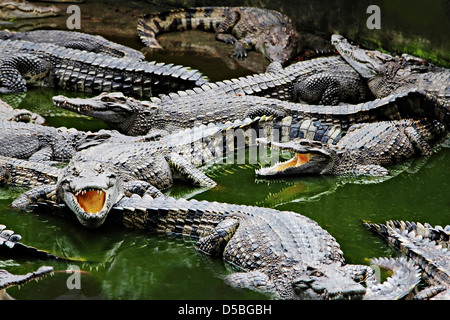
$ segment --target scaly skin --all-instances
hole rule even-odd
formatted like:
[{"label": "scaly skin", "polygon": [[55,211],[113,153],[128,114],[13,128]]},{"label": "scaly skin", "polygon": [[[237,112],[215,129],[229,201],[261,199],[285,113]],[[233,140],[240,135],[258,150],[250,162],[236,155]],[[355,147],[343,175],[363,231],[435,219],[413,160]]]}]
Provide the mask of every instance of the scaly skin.
[{"label": "scaly skin", "polygon": [[403,120],[354,125],[350,128],[345,136],[335,145],[331,145],[305,139],[295,139],[285,143],[271,142],[261,138],[259,142],[281,150],[288,150],[295,153],[295,157],[288,161],[257,170],[257,176],[271,177],[312,174],[337,175],[370,175],[379,176],[388,175],[389,171],[385,166],[393,165],[417,155],[430,155],[434,152],[429,144],[436,141],[444,134],[444,127],[438,121],[414,120]]},{"label": "scaly skin", "polygon": [[[110,209],[124,194],[152,192],[156,195],[160,194],[155,188],[162,190],[172,185],[172,174],[177,171],[196,184],[212,187],[216,184],[195,167],[223,156],[228,152],[237,150],[236,142],[242,147],[254,145],[257,138],[265,137],[272,141],[286,141],[297,138],[307,138],[321,141],[320,146],[327,150],[339,150],[343,139],[347,137],[339,126],[326,124],[319,121],[304,120],[300,123],[292,122],[292,117],[285,120],[269,122],[267,129],[258,121],[248,124],[239,121],[234,124],[222,124],[201,129],[197,132],[193,129],[164,136],[158,142],[126,144],[104,144],[80,151],[58,177],[56,185],[42,186],[31,190],[15,201],[13,206],[23,209],[29,208],[32,203],[49,198],[67,204],[71,202],[71,208],[84,225],[98,226],[103,222]],[[351,155],[355,156],[354,150],[343,151],[342,162],[332,162],[330,156],[326,157],[326,161],[330,168],[329,173],[341,174],[356,167],[363,174],[362,168],[379,168],[373,165],[366,165],[367,161],[375,160],[369,149],[366,153],[355,147],[362,155],[354,157],[363,163],[355,162],[352,167],[344,161],[352,160]],[[386,139],[395,139],[396,135],[403,139],[410,138],[421,142],[411,129],[412,125],[417,129],[419,124],[405,120],[395,124],[389,123],[385,124]],[[85,204],[93,200],[92,210],[79,210],[83,205],[72,200],[78,200],[77,196],[91,190],[96,192],[87,194],[93,199],[83,198],[79,199]],[[411,144],[392,156],[390,160],[411,156],[414,150]],[[427,128],[419,128],[422,138],[427,139],[424,133]],[[381,153],[378,159],[382,165],[385,158]],[[370,125],[364,125],[365,130],[372,133]],[[425,145],[420,145],[424,150],[429,151]],[[381,173],[385,174],[387,170],[383,169]],[[96,223],[89,223],[92,218]],[[404,131],[408,131],[409,135],[405,135]],[[232,149],[224,149],[231,145]],[[382,143],[375,145],[379,148]],[[321,168],[314,168],[320,172]],[[99,205],[96,200],[101,200]]]},{"label": "scaly skin", "polygon": [[23,1],[8,1],[2,0],[0,3],[0,19],[19,19],[40,18],[47,17],[56,16],[60,14],[60,10],[54,6],[40,6]]},{"label": "scaly skin", "polygon": [[0,31],[0,40],[22,40],[37,43],[49,43],[67,48],[83,50],[90,52],[107,54],[108,55],[119,58],[126,58],[140,60],[145,60],[144,56],[141,52],[113,42],[107,40],[100,36],[71,31],[51,30],[37,30],[25,32],[11,32],[7,30]]},{"label": "scaly skin", "polygon": [[[250,288],[271,294],[280,299],[361,299],[365,292],[364,287],[354,281],[344,263],[342,252],[334,238],[313,221],[297,213],[280,211],[272,209],[194,200],[175,199],[168,197],[152,198],[135,196],[131,198],[124,198],[114,209],[122,213],[123,222],[126,226],[175,235],[182,235],[196,239],[196,249],[208,255],[221,257],[238,271],[226,277],[225,282],[229,285],[241,288]],[[359,266],[361,274],[369,277],[373,271],[365,266]]]},{"label": "scaly skin", "polygon": [[198,71],[180,66],[166,65],[161,63],[136,61],[132,59],[122,59],[89,52],[66,48],[46,43],[36,43],[18,40],[2,40],[0,44],[0,56],[3,56],[0,65],[0,92],[8,93],[13,92],[23,92],[27,90],[27,83],[47,87],[57,87],[69,90],[98,93],[112,91],[118,91],[141,98],[148,98],[155,95],[193,88],[208,82]]},{"label": "scaly skin", "polygon": [[247,49],[254,49],[264,54],[268,60],[284,64],[296,55],[299,36],[294,22],[287,16],[272,10],[249,7],[199,7],[201,8],[179,9],[146,15],[138,21],[138,33],[145,45],[154,48],[162,48],[155,38],[161,32],[195,29],[215,32],[217,40],[234,45],[233,57],[242,58],[247,57]]},{"label": "scaly skin", "polygon": [[371,259],[370,263],[377,266],[394,272],[394,276],[389,277],[384,283],[371,286],[368,287],[364,300],[397,300],[405,297],[419,284],[421,275],[419,268],[415,266],[413,261],[403,256],[396,258],[383,258]]},{"label": "scaly skin", "polygon": [[337,105],[340,103],[358,103],[364,101],[372,100],[372,96],[367,86],[364,82],[359,74],[350,66],[344,66],[338,70],[340,71],[321,72],[316,74],[296,83],[294,86],[294,94],[300,102],[305,102],[309,104],[330,105]]},{"label": "scaly skin", "polygon": [[332,35],[332,43],[340,54],[361,76],[365,78],[373,95],[378,98],[382,98],[392,94],[403,92],[413,88],[422,92],[427,99],[427,103],[432,104],[436,106],[435,119],[448,126],[449,122],[450,98],[450,71],[430,64],[425,60],[404,54],[400,57],[396,57],[377,51],[365,50],[349,43],[344,37],[337,35]]}]

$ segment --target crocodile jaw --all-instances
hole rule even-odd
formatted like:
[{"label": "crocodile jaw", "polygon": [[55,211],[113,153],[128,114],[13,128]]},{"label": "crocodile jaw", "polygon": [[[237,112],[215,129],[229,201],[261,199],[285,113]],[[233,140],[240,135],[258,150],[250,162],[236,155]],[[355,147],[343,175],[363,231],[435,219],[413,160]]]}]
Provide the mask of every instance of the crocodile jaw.
[{"label": "crocodile jaw", "polygon": [[64,201],[70,209],[74,212],[80,223],[89,228],[96,228],[103,224],[111,208],[118,201],[118,197],[115,186],[107,189],[86,188],[71,192],[64,192]]},{"label": "crocodile jaw", "polygon": [[36,271],[23,275],[16,275],[12,274],[5,270],[0,270],[0,290],[6,289],[13,286],[25,284],[27,282],[31,280],[37,280],[49,274],[53,274],[53,268],[48,266],[42,266]]},{"label": "crocodile jaw", "polygon": [[286,172],[302,166],[309,162],[314,155],[312,154],[295,154],[295,156],[289,160],[282,162],[277,163],[271,167],[261,168],[255,172],[256,174],[261,176],[280,175],[286,173]]},{"label": "crocodile jaw", "polygon": [[304,146],[294,141],[283,143],[271,142],[263,138],[257,139],[257,143],[264,144],[273,149],[286,150],[295,153],[294,157],[287,161],[280,162],[270,167],[263,167],[256,171],[256,174],[260,176],[270,177],[294,175],[321,174],[324,172],[332,160],[330,154],[324,149],[317,146],[312,141],[310,146]]},{"label": "crocodile jaw", "polygon": [[380,52],[374,51],[368,51],[351,44],[343,37],[339,35],[333,35],[331,41],[334,46],[341,56],[364,78],[369,79],[373,78],[381,73],[382,61],[378,59],[378,56],[383,57],[385,55]]}]

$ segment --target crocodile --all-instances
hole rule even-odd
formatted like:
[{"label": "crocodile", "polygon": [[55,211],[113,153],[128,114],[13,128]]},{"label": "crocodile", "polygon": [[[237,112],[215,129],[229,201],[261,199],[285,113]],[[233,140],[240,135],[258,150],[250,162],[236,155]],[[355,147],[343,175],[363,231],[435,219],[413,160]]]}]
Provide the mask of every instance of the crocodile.
[{"label": "crocodile", "polygon": [[243,58],[247,56],[247,50],[253,49],[264,54],[268,60],[286,63],[297,54],[298,41],[299,37],[295,23],[288,16],[273,10],[251,7],[196,7],[198,8],[178,9],[144,15],[138,22],[138,34],[145,45],[154,48],[162,48],[156,39],[156,34],[167,31],[180,31],[192,29],[215,32],[216,39],[234,45],[232,57]]},{"label": "crocodile", "polygon": [[142,61],[146,59],[141,52],[125,46],[109,41],[101,36],[88,34],[79,32],[58,30],[37,30],[25,32],[12,32],[8,30],[2,30],[0,33],[0,40],[22,40],[37,43],[48,43],[69,48],[104,54],[119,58],[125,58],[134,59]]},{"label": "crocodile", "polygon": [[377,51],[366,50],[351,44],[343,36],[337,35],[333,35],[331,41],[341,56],[367,81],[369,89],[375,97],[380,98],[414,88],[423,92],[429,102],[437,106],[435,115],[436,119],[446,125],[448,124],[448,115],[450,107],[450,70],[433,65],[424,60],[404,53],[401,57],[391,55]]},{"label": "crocodile", "polygon": [[27,88],[27,83],[47,87],[57,87],[68,90],[97,93],[112,91],[120,91],[132,96],[148,98],[154,95],[171,92],[175,90],[184,90],[205,84],[207,80],[199,71],[185,67],[161,63],[141,61],[112,57],[96,53],[67,48],[47,43],[36,43],[20,40],[1,40],[0,45],[0,92],[4,93],[17,92],[25,92]]},{"label": "crocodile", "polygon": [[405,118],[421,118],[435,111],[434,105],[424,103],[424,96],[412,88],[409,91],[391,95],[382,99],[376,99],[356,104],[343,104],[336,106],[303,104],[252,95],[235,95],[231,94],[197,90],[199,91],[179,92],[154,98],[149,101],[140,101],[120,93],[104,93],[92,98],[69,98],[61,95],[53,97],[53,103],[58,107],[84,115],[103,120],[109,127],[127,135],[145,135],[155,130],[173,131],[182,128],[191,128],[197,125],[230,121],[252,118],[263,115],[278,117],[288,115],[293,117],[295,121],[305,119],[320,119],[332,123],[339,123],[345,129],[352,125],[357,123],[390,120],[399,120]]},{"label": "crocodile", "polygon": [[8,1],[2,0],[0,3],[0,19],[17,19],[40,18],[47,17],[56,16],[60,14],[60,9],[54,6],[40,6],[24,1]]},{"label": "crocodile", "polygon": [[311,175],[315,174],[330,175],[359,175],[382,176],[391,174],[386,166],[402,162],[414,156],[421,155],[430,155],[434,153],[431,144],[443,136],[445,132],[444,126],[436,120],[418,120],[404,119],[393,121],[385,121],[357,124],[350,127],[345,136],[335,145],[307,139],[296,139],[286,142],[275,142],[262,138],[258,139],[259,143],[268,145],[268,147],[292,151],[296,155],[290,160],[276,164],[270,167],[263,167],[256,171],[257,176],[272,177],[296,175]]},{"label": "crocodile", "polygon": [[429,286],[415,294],[414,299],[419,299],[448,300],[450,297],[450,272],[448,262],[450,259],[450,254],[448,250],[450,243],[450,226],[443,227],[439,226],[434,227],[427,223],[424,224],[406,221],[391,220],[383,224],[364,222],[365,225],[371,230],[382,236],[385,240],[411,259],[420,269],[424,273],[424,278]]},{"label": "crocodile", "polygon": [[76,152],[104,142],[118,142],[128,143],[141,141],[145,141],[152,138],[143,136],[133,137],[123,135],[116,131],[106,130],[101,130],[97,132],[90,132],[80,131],[73,128],[68,129],[64,127],[57,128],[38,124],[7,121],[0,121],[0,155],[35,161],[60,162],[69,161]]},{"label": "crocodile", "polygon": [[[224,281],[227,285],[238,288],[248,288],[262,292],[279,299],[337,299],[386,298],[398,299],[405,295],[417,281],[416,271],[403,261],[397,263],[407,267],[396,267],[390,283],[385,286],[377,285],[376,293],[367,291],[375,282],[373,270],[364,265],[345,264],[340,247],[334,238],[314,221],[297,213],[258,207],[203,201],[179,199],[164,196],[153,199],[147,195],[142,196],[134,195],[122,199],[112,210],[119,222],[127,227],[174,236],[182,236],[195,241],[195,249],[209,256],[222,258],[234,271],[225,277]],[[396,284],[396,289],[392,289],[392,284]]]},{"label": "crocodile", "polygon": [[25,109],[15,109],[5,102],[0,99],[0,121],[10,121],[30,123],[42,124],[46,121],[42,116]]}]

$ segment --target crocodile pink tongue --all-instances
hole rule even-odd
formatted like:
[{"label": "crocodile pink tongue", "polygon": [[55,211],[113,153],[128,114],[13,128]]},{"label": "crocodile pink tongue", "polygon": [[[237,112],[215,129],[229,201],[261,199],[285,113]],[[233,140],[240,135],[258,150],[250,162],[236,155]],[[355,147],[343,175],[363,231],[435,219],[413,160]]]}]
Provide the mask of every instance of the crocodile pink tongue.
[{"label": "crocodile pink tongue", "polygon": [[101,190],[102,191],[87,191],[83,193],[76,195],[76,198],[80,207],[82,207],[85,212],[95,214],[102,210],[103,207],[105,202],[106,196],[105,192]]}]

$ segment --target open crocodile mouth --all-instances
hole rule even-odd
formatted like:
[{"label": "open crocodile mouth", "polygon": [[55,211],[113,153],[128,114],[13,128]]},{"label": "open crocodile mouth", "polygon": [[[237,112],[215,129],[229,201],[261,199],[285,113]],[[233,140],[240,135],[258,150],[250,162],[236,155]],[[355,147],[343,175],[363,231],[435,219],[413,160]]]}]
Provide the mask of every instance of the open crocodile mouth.
[{"label": "open crocodile mouth", "polygon": [[308,153],[306,154],[300,154],[296,153],[294,157],[292,159],[282,162],[278,163],[271,167],[266,169],[268,169],[275,173],[282,172],[288,169],[289,168],[293,168],[302,166],[309,162],[311,158],[315,156],[316,155]]},{"label": "open crocodile mouth", "polygon": [[106,205],[106,201],[107,193],[102,189],[89,189],[87,190],[82,190],[75,193],[74,192],[74,196],[80,208],[85,212],[91,214],[99,214],[99,212],[102,212]]},{"label": "open crocodile mouth", "polygon": [[263,167],[256,171],[256,174],[262,176],[269,176],[297,174],[308,174],[320,172],[323,166],[326,165],[325,160],[328,159],[329,155],[327,151],[322,149],[322,143],[301,139],[288,142],[271,142],[264,138],[257,138],[257,144],[264,145],[272,149],[277,149],[283,151],[289,151],[295,155],[290,160],[279,162],[269,167]]}]

